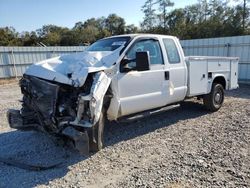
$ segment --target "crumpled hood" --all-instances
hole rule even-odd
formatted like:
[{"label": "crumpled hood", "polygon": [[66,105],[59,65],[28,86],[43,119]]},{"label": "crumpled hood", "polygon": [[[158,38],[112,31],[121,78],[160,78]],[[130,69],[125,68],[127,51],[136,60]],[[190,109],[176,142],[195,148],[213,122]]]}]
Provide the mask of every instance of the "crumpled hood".
[{"label": "crumpled hood", "polygon": [[92,52],[86,51],[75,54],[66,55],[60,56],[42,61],[39,62],[32,65],[26,70],[25,74],[48,80],[54,81],[65,84],[74,86],[75,87],[80,87],[84,84],[87,77],[88,73],[101,71],[102,70],[110,69],[115,63],[120,56],[120,52],[123,47],[122,45],[121,47],[112,52],[109,51],[105,52]]}]

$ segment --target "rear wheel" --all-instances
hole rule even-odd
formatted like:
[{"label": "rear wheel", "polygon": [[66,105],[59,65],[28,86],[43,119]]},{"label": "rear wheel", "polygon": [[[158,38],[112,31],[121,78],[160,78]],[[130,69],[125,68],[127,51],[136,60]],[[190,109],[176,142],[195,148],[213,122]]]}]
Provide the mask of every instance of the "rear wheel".
[{"label": "rear wheel", "polygon": [[103,134],[104,132],[105,118],[106,120],[105,113],[104,109],[103,109],[100,115],[99,121],[91,128],[88,130],[89,142],[89,148],[91,152],[96,152],[102,149],[104,145],[104,136]]},{"label": "rear wheel", "polygon": [[224,89],[222,85],[218,83],[214,83],[212,86],[211,92],[203,97],[203,101],[206,108],[210,111],[214,112],[220,109],[223,103],[224,99]]}]

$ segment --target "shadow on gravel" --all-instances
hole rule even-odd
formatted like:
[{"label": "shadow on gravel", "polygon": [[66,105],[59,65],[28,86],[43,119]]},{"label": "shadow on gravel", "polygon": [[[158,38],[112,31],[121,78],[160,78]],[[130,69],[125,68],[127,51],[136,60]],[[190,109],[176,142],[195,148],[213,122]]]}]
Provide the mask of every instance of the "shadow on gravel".
[{"label": "shadow on gravel", "polygon": [[182,103],[180,107],[147,117],[133,122],[125,123],[120,123],[112,122],[106,126],[105,133],[106,145],[110,146],[122,141],[128,140],[154,131],[161,128],[167,127],[178,122],[179,121],[188,119],[195,118],[205,115],[209,113],[204,107],[201,103],[197,103],[192,101],[186,101]]},{"label": "shadow on gravel", "polygon": [[[11,158],[23,163],[36,165],[48,166],[59,163],[63,163],[58,167],[50,170],[35,172],[37,171],[28,171],[4,164],[0,162],[0,187],[34,187],[42,184],[45,185],[54,180],[65,176],[68,172],[70,166],[87,159],[75,151],[68,147],[64,148],[56,142],[55,138],[48,138],[48,135],[36,132],[29,132],[14,131],[0,134],[0,157],[11,159]],[[188,101],[182,103],[181,107],[171,110],[136,121],[128,123],[114,123],[112,122],[107,125],[105,129],[105,138],[106,146],[110,146],[122,141],[128,140],[171,125],[181,120],[199,117],[208,113],[201,104]]]},{"label": "shadow on gravel", "polygon": [[58,144],[54,138],[50,138],[42,133],[34,132],[29,132],[13,131],[9,132],[0,134],[0,157],[2,158],[19,161],[25,164],[35,165],[48,166],[60,163],[63,163],[55,168],[49,170],[41,171],[34,171],[24,170],[16,167],[10,166],[0,162],[0,187],[34,187],[42,184],[45,185],[54,180],[65,176],[69,170],[69,166],[70,166],[86,159],[78,153],[69,148],[65,148]]},{"label": "shadow on gravel", "polygon": [[230,91],[226,91],[226,96],[237,98],[250,99],[250,85],[244,84],[240,84],[238,89],[232,90]]}]

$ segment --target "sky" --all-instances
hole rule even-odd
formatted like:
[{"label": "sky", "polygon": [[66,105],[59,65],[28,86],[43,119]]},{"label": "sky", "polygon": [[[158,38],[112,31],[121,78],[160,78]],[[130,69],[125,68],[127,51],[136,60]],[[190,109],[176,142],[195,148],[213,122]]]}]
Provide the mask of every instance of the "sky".
[{"label": "sky", "polygon": [[[127,24],[135,24],[137,27],[143,19],[143,14],[141,10],[142,5],[144,4],[146,0],[0,0],[0,27],[13,26],[18,32],[27,31],[34,31],[42,27],[43,25],[52,24],[65,27],[72,28],[76,22],[81,21],[83,22],[88,19],[93,17],[97,18],[103,16],[107,17],[109,14],[114,13],[124,18]],[[188,5],[194,4],[198,0],[174,0],[175,4],[174,8],[169,8],[169,10],[176,8],[182,8]]]}]

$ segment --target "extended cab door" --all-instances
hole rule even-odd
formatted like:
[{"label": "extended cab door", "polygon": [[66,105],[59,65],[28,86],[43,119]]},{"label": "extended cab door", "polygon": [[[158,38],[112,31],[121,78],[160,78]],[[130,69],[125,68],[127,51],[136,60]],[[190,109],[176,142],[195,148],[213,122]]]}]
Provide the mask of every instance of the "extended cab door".
[{"label": "extended cab door", "polygon": [[187,92],[187,68],[185,60],[183,51],[178,39],[174,37],[163,37],[164,51],[165,56],[166,54],[169,70],[169,88],[170,94],[168,98],[168,103],[173,103],[182,101],[185,97]]},{"label": "extended cab door", "polygon": [[[140,39],[134,42],[131,46],[126,53],[125,58],[131,61],[128,65],[128,72],[120,72],[118,75],[118,92],[120,100],[121,108],[121,114],[122,116],[163,106],[166,104],[166,100],[168,97],[169,93],[168,91],[169,79],[168,75],[169,73],[164,63],[163,56],[161,48],[160,43],[157,39],[151,38],[146,38],[144,39]],[[136,64],[135,60],[137,51],[148,51],[150,56],[150,70],[142,71],[132,70]]]}]

